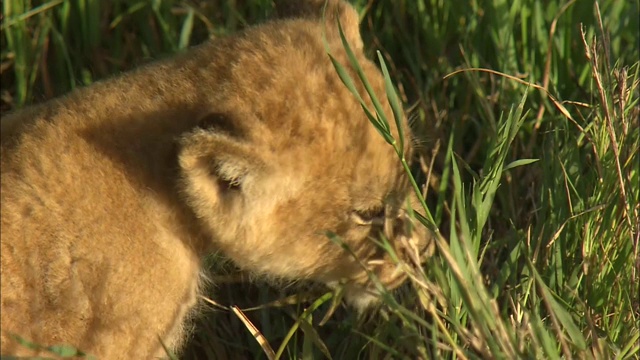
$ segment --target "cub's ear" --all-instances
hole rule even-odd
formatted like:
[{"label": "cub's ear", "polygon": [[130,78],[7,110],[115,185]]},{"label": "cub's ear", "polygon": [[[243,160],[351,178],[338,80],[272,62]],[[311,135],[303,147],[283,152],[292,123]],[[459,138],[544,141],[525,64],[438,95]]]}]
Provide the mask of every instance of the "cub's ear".
[{"label": "cub's ear", "polygon": [[193,186],[200,187],[205,187],[210,191],[212,186],[221,191],[232,189],[241,189],[246,179],[257,169],[262,167],[262,162],[256,153],[243,139],[242,131],[233,120],[232,115],[221,113],[210,113],[200,119],[196,128],[182,136],[179,141],[179,150],[178,155],[180,167],[183,173],[183,179]]},{"label": "cub's ear", "polygon": [[337,40],[339,36],[337,21],[339,20],[346,38],[352,49],[361,50],[363,46],[359,28],[359,16],[355,8],[345,1],[337,0],[275,0],[276,12],[279,18],[303,18],[320,21],[324,18],[327,31],[327,36]]}]

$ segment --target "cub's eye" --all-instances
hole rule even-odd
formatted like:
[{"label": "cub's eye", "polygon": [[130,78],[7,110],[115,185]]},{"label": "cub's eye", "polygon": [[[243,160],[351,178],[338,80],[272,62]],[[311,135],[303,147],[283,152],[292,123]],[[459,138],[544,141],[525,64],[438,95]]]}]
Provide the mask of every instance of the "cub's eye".
[{"label": "cub's eye", "polygon": [[384,225],[385,212],[384,207],[376,207],[371,209],[363,210],[354,210],[351,215],[352,220],[359,225]]}]

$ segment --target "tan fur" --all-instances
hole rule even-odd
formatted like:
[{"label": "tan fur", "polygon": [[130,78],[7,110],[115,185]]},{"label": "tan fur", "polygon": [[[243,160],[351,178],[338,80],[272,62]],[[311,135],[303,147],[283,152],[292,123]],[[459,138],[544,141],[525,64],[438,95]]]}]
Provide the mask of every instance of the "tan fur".
[{"label": "tan fur", "polygon": [[[381,215],[368,224],[361,217],[386,205],[387,233],[394,245],[409,239],[407,215],[401,208],[410,192],[395,153],[369,123],[359,104],[341,82],[327,56],[323,41],[323,27],[333,56],[347,68],[348,62],[335,26],[338,17],[371,84],[380,98],[385,100],[383,79],[374,64],[364,58],[355,9],[333,0],[327,8],[326,24],[321,21],[323,1],[312,0],[299,7],[283,0],[280,10],[281,19],[252,28],[235,36],[206,43],[172,59],[162,61],[16,113],[2,120],[1,188],[1,354],[33,355],[8,335],[14,334],[43,345],[67,343],[103,359],[143,359],[164,354],[158,338],[178,350],[185,335],[183,325],[196,301],[201,256],[219,249],[243,268],[273,277],[316,280],[333,286],[346,282],[349,301],[363,307],[370,301],[368,277],[359,264],[325,235],[328,230],[340,236],[355,252],[383,282],[395,287],[402,279],[388,257],[370,239],[383,231]],[[421,249],[428,243],[423,229],[412,236]]]}]

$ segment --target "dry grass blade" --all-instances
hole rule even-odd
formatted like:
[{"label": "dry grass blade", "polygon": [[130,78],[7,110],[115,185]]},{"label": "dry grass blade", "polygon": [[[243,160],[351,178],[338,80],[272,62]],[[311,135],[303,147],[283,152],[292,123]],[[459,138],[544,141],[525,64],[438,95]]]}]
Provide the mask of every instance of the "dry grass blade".
[{"label": "dry grass blade", "polygon": [[502,72],[484,68],[467,68],[465,69],[460,69],[452,72],[443,77],[443,80],[451,77],[457,74],[471,71],[486,72],[491,74],[498,75],[517,82],[531,87],[540,90],[544,92],[556,107],[564,116],[570,120],[575,123],[575,121],[569,112],[560,101],[559,101],[544,87],[535,83],[530,82],[522,80],[515,76],[509,75]]},{"label": "dry grass blade", "polygon": [[230,310],[230,308],[214,301],[209,298],[204,296],[200,296],[201,299],[217,308],[221,309],[222,310]]},{"label": "dry grass blade", "polygon": [[[631,208],[629,200],[627,196],[626,191],[622,168],[620,162],[620,154],[618,142],[612,121],[612,115],[615,116],[615,112],[610,108],[607,96],[599,70],[598,56],[596,39],[594,38],[591,46],[587,44],[585,28],[581,25],[581,36],[585,49],[587,59],[591,62],[592,74],[597,87],[600,100],[603,109],[607,133],[610,139],[612,148],[614,155],[616,169],[619,185],[621,201],[624,205],[623,210],[623,216],[630,227],[633,226],[629,213]],[[601,23],[602,21],[598,9],[598,18]]]},{"label": "dry grass blade", "polygon": [[589,213],[594,211],[598,211],[604,209],[606,205],[598,205],[591,208],[574,215],[571,216],[563,222],[553,235],[551,239],[547,242],[546,248],[551,248],[552,246],[559,237],[562,232],[567,224],[572,220]]},{"label": "dry grass blade", "polygon": [[312,292],[306,292],[280,298],[273,301],[256,306],[248,307],[241,310],[247,312],[270,308],[280,308],[299,304],[304,302],[308,302],[312,301],[318,297]]},{"label": "dry grass blade", "polygon": [[275,352],[261,332],[259,331],[239,308],[235,306],[231,306],[231,309],[236,316],[242,321],[245,326],[256,340],[263,350],[265,354],[269,360],[275,360],[276,356]]}]

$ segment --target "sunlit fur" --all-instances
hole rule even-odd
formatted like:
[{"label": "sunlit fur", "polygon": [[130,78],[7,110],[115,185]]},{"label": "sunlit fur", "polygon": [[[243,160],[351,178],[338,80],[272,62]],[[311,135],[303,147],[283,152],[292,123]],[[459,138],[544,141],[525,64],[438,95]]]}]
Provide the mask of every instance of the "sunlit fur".
[{"label": "sunlit fur", "polygon": [[[185,337],[185,324],[197,300],[202,256],[218,250],[247,270],[277,278],[314,280],[333,286],[345,283],[348,301],[363,308],[375,300],[363,263],[386,284],[396,286],[403,276],[374,241],[384,229],[353,217],[386,207],[387,234],[394,245],[407,238],[422,250],[429,242],[423,227],[407,230],[410,220],[403,209],[410,189],[396,154],[369,122],[354,96],[344,87],[326,53],[324,38],[333,56],[348,69],[348,61],[335,26],[338,17],[357,58],[379,98],[385,99],[383,79],[375,65],[364,57],[355,9],[339,1],[329,1],[325,18],[321,16],[323,1],[280,1],[280,19],[247,30],[235,36],[208,42],[176,57],[153,64],[16,113],[2,120],[1,193],[1,354],[34,355],[8,336],[13,333],[41,345],[67,343],[102,359],[143,359],[164,354],[159,339],[176,351]],[[358,257],[357,261],[327,236],[328,231],[343,240]],[[372,107],[362,85],[356,80],[358,90]],[[392,113],[384,100],[384,109],[389,117]],[[405,141],[408,159],[411,141]]]}]

